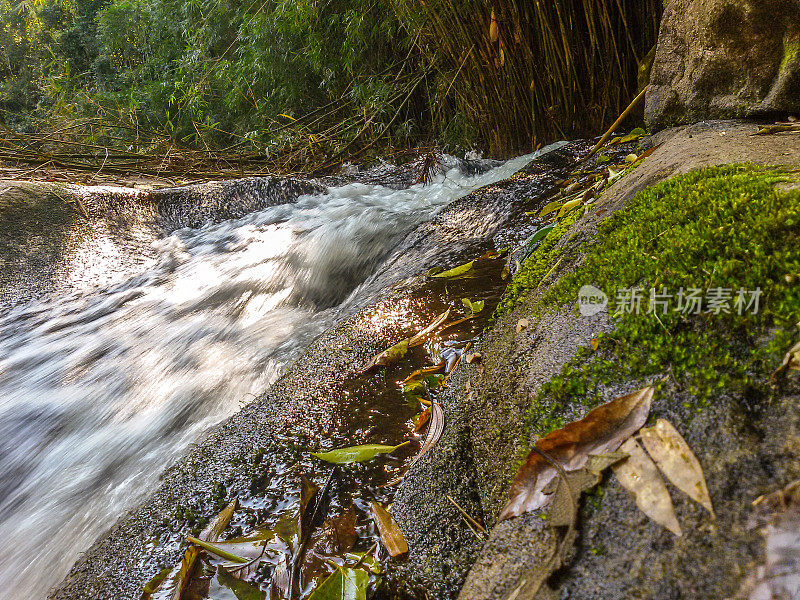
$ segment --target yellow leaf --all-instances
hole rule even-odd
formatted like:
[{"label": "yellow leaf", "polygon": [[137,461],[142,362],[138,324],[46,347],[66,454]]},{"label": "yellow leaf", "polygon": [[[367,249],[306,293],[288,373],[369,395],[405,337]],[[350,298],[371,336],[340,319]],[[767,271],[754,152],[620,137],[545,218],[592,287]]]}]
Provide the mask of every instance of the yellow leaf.
[{"label": "yellow leaf", "polygon": [[714,512],[702,468],[698,460],[684,439],[671,423],[663,419],[658,419],[654,427],[642,429],[640,433],[643,445],[668,480],[694,500],[703,506],[714,516]]},{"label": "yellow leaf", "polygon": [[628,459],[611,467],[622,486],[634,494],[636,504],[650,519],[668,529],[677,536],[682,536],[681,529],[676,517],[670,496],[656,466],[636,441],[632,438],[626,441],[619,449],[629,455]]}]

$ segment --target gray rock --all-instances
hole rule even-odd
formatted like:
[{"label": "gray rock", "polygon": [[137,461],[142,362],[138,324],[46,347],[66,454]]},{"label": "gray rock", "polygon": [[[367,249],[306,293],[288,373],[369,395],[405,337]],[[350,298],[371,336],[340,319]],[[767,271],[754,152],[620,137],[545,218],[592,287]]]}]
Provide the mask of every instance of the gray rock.
[{"label": "gray rock", "polygon": [[751,117],[800,112],[800,4],[795,0],[672,0],[665,10],[659,35],[657,49],[646,100],[645,119],[649,126],[659,129],[672,125],[705,119]]}]

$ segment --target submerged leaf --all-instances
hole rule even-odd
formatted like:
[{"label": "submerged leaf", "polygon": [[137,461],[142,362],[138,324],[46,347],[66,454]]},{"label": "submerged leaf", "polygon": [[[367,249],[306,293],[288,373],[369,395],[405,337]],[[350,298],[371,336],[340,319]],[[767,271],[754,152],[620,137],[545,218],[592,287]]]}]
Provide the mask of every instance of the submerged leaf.
[{"label": "submerged leaf", "polygon": [[430,412],[431,412],[430,408],[427,408],[417,416],[414,422],[414,431],[417,432],[421,430],[428,421],[430,417]]},{"label": "submerged leaf", "polygon": [[457,277],[463,275],[472,269],[475,261],[474,260],[460,265],[450,269],[430,276],[436,278],[452,278]]},{"label": "submerged leaf", "polygon": [[316,588],[309,597],[308,600],[366,600],[366,591],[369,580],[369,575],[366,571],[359,569],[353,569],[345,567],[339,567]]},{"label": "submerged leaf", "polygon": [[[566,471],[578,470],[588,463],[589,455],[613,452],[645,423],[648,416],[654,388],[647,387],[602,405],[588,413],[584,419],[568,424],[564,428],[553,431],[536,443],[536,448],[558,464]],[[556,467],[534,450],[528,456],[526,462],[519,470],[511,486],[508,502],[499,517],[500,521],[543,507],[551,499],[543,491],[557,475]]]},{"label": "submerged leaf", "polygon": [[217,569],[216,579],[220,585],[231,590],[238,600],[265,600],[267,594],[257,586],[237,578],[221,565]]},{"label": "submerged leaf", "polygon": [[378,444],[369,444],[332,450],[327,452],[311,453],[314,456],[325,461],[338,464],[343,464],[357,462],[362,462],[373,459],[380,454],[390,453],[410,443],[409,440],[395,446],[382,445]]},{"label": "submerged leaf", "polygon": [[406,541],[396,522],[389,513],[377,502],[373,501],[371,504],[372,515],[376,524],[384,546],[391,557],[396,557],[407,553],[409,549]]},{"label": "submerged leaf", "polygon": [[669,493],[661,477],[655,464],[634,439],[629,439],[619,448],[629,455],[628,459],[612,467],[614,472],[621,484],[635,495],[635,501],[640,510],[646,514],[650,519],[668,529],[677,536],[682,536],[681,529],[676,517]]},{"label": "submerged leaf", "polygon": [[388,366],[397,362],[405,356],[409,349],[410,337],[395,344],[374,357],[371,361],[360,370],[360,373],[365,373],[378,366]]},{"label": "submerged leaf", "polygon": [[411,348],[418,346],[425,342],[427,338],[434,334],[436,329],[444,323],[450,314],[451,309],[449,307],[445,312],[440,315],[430,324],[424,329],[413,336],[408,340],[408,347]]},{"label": "submerged leaf", "polygon": [[702,468],[698,460],[684,439],[671,423],[663,419],[658,419],[654,427],[641,429],[640,434],[643,445],[668,480],[694,500],[706,508],[713,517],[714,513]]},{"label": "submerged leaf", "polygon": [[486,302],[482,300],[478,301],[473,301],[467,298],[462,298],[462,302],[467,309],[471,311],[471,313],[475,314],[480,313],[483,309]]}]

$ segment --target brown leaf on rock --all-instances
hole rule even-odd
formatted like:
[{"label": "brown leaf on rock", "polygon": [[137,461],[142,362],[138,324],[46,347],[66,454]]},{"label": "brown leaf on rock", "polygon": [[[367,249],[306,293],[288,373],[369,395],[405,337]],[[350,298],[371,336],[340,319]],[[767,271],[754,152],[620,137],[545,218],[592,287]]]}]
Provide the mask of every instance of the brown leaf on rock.
[{"label": "brown leaf on rock", "polygon": [[372,515],[376,524],[383,543],[390,556],[395,557],[402,555],[408,552],[409,548],[405,539],[397,524],[390,514],[379,504],[373,501],[371,504]]},{"label": "brown leaf on rock", "polygon": [[774,381],[779,376],[783,374],[787,369],[800,370],[800,342],[798,342],[787,352],[782,363],[771,375],[770,379]]},{"label": "brown leaf on rock", "polygon": [[640,433],[642,442],[645,448],[660,469],[671,483],[705,508],[714,516],[714,512],[702,468],[698,460],[680,433],[667,420],[659,419],[654,427],[642,429]]},{"label": "brown leaf on rock", "polygon": [[516,332],[519,333],[523,331],[525,329],[529,327],[529,323],[528,319],[522,318],[524,319],[519,319],[516,326]]},{"label": "brown leaf on rock", "polygon": [[[648,417],[654,388],[647,387],[609,402],[589,412],[584,419],[568,424],[564,428],[554,431],[537,442],[536,448],[558,464],[566,471],[574,471],[586,466],[590,455],[614,452],[627,439],[642,427]],[[556,468],[535,451],[531,451],[525,463],[519,470],[511,486],[508,502],[499,517],[500,521],[543,507],[552,498],[543,491],[557,475]]]},{"label": "brown leaf on rock", "polygon": [[612,467],[621,485],[633,493],[638,507],[643,512],[652,520],[668,529],[677,536],[682,536],[681,529],[676,517],[669,493],[661,477],[655,464],[634,439],[629,439],[621,446],[621,450],[629,455],[628,459]]}]

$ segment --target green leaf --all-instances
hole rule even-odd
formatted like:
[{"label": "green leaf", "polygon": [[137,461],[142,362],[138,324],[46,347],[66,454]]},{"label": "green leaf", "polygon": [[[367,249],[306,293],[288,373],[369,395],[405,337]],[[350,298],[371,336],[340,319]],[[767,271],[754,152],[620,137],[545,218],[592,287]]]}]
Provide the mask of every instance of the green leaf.
[{"label": "green leaf", "polygon": [[531,236],[526,240],[525,244],[530,250],[536,244],[545,238],[555,227],[555,223],[553,223],[540,228]]},{"label": "green leaf", "polygon": [[215,544],[210,543],[191,536],[187,536],[188,541],[226,560],[237,563],[244,563],[248,562],[248,559],[229,552]]},{"label": "green leaf", "polygon": [[143,589],[143,594],[154,594],[160,587],[170,573],[174,569],[171,567],[166,567],[157,574],[149,581],[145,585]]},{"label": "green leaf", "polygon": [[486,302],[482,300],[474,302],[467,298],[462,298],[462,302],[466,308],[474,314],[476,314],[482,311]]},{"label": "green leaf", "polygon": [[543,207],[539,214],[539,217],[543,217],[559,209],[562,205],[562,201],[558,200],[549,203]]},{"label": "green leaf", "polygon": [[471,270],[475,261],[474,260],[467,263],[460,265],[448,270],[432,275],[430,277],[437,278],[451,278],[459,276],[464,274]]},{"label": "green leaf", "polygon": [[629,135],[640,137],[646,135],[646,131],[642,128],[638,127],[631,131]]},{"label": "green leaf", "polygon": [[599,155],[596,162],[599,164],[604,164],[610,162],[610,157],[603,155]]},{"label": "green leaf", "polygon": [[411,442],[407,441],[396,446],[392,446],[376,444],[368,444],[332,450],[327,452],[311,453],[314,456],[325,461],[338,464],[344,464],[356,462],[362,462],[373,459],[378,455],[393,452],[399,448]]},{"label": "green leaf", "polygon": [[366,600],[366,593],[369,580],[369,575],[366,571],[359,569],[353,569],[345,567],[339,567],[320,584],[318,588],[314,590],[308,600]]},{"label": "green leaf", "polygon": [[217,569],[216,579],[220,585],[231,590],[238,600],[265,600],[267,594],[257,586],[237,578],[221,565]]}]

